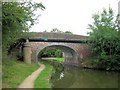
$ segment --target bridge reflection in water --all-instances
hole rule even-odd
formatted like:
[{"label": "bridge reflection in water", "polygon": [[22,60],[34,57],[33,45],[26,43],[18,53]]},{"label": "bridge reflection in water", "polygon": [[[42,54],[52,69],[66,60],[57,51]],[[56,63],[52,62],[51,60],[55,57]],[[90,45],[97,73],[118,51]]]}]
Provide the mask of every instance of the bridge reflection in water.
[{"label": "bridge reflection in water", "polygon": [[[65,66],[63,71],[59,72],[58,70],[51,78],[52,87],[55,88],[118,88],[118,73],[116,72],[110,71],[112,72],[94,70],[86,69],[81,69],[76,67],[66,66]],[[61,76],[62,74],[62,78]]]}]

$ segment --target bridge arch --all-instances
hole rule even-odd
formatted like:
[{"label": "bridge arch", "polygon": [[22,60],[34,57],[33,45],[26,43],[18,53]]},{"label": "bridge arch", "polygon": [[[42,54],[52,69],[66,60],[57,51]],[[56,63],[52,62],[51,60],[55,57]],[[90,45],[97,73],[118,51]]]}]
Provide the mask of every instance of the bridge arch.
[{"label": "bridge arch", "polygon": [[38,60],[38,54],[43,50],[48,47],[59,49],[63,51],[64,52],[64,56],[65,60],[64,64],[76,66],[80,66],[78,65],[79,63],[79,55],[76,49],[72,47],[69,46],[69,45],[62,43],[54,43],[48,44],[50,43],[46,43],[42,46],[38,46],[34,53],[34,58],[36,59],[34,59],[37,64]]},{"label": "bridge arch", "polygon": [[44,33],[38,32],[40,33],[36,33],[35,37],[28,38],[24,44],[23,51],[23,55],[24,53],[23,58],[25,63],[31,64],[33,62],[38,62],[38,55],[40,51],[48,47],[55,47],[60,49],[64,51],[63,52],[67,55],[65,55],[65,62],[66,64],[69,63],[73,65],[74,64],[78,65],[79,63],[83,64],[81,63],[92,55],[92,51],[89,45],[86,43],[87,37],[85,36],[71,34],[55,33]]}]

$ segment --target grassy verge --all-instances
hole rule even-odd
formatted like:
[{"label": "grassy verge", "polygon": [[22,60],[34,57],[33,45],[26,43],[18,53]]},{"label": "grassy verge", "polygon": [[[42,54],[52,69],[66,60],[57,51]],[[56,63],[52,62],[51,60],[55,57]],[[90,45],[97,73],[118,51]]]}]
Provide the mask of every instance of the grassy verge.
[{"label": "grassy verge", "polygon": [[51,78],[53,66],[49,64],[45,63],[43,64],[45,64],[45,68],[38,77],[35,81],[35,86],[33,87],[38,88],[51,88],[51,83],[49,82],[50,76]]},{"label": "grassy verge", "polygon": [[24,79],[39,67],[38,65],[34,64],[29,65],[24,63],[24,62],[19,61],[12,59],[11,59],[7,57],[3,57],[3,61],[2,65],[3,63],[2,70],[3,70],[2,75],[2,81],[3,79],[2,83],[2,87],[5,88],[17,88]]},{"label": "grassy verge", "polygon": [[56,60],[60,62],[64,62],[64,58],[56,58]]}]

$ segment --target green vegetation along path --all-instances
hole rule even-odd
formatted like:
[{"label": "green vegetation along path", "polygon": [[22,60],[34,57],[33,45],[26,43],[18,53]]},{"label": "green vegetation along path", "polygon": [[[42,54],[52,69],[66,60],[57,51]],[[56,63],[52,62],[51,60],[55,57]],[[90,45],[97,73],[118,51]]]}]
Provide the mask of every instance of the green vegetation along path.
[{"label": "green vegetation along path", "polygon": [[40,64],[40,68],[39,68],[30,75],[20,84],[18,88],[34,88],[34,82],[35,80],[41,72],[45,67],[45,65],[44,64]]}]

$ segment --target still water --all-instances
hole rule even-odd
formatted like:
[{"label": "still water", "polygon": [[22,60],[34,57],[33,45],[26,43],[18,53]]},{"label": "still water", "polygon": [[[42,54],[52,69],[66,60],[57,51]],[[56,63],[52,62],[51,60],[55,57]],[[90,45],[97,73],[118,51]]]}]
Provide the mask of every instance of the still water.
[{"label": "still water", "polygon": [[64,67],[64,70],[62,71],[56,71],[56,73],[52,75],[51,79],[52,87],[55,88],[118,88],[118,72],[109,71],[95,70],[88,69],[84,69],[73,67]]}]

